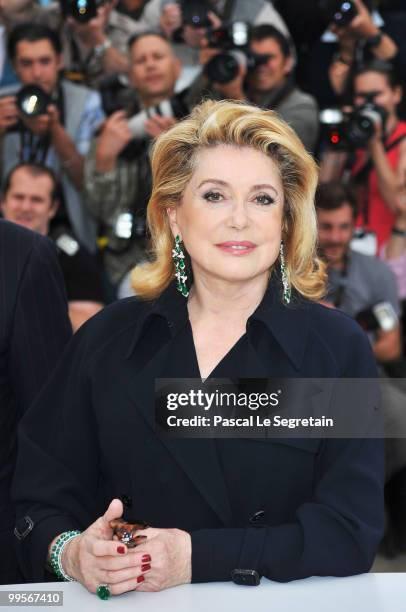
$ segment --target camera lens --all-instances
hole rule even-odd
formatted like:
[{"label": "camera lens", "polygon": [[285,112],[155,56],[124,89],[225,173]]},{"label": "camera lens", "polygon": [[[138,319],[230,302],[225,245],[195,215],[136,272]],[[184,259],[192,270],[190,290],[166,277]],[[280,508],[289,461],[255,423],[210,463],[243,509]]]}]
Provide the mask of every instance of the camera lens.
[{"label": "camera lens", "polygon": [[373,135],[375,130],[374,123],[374,118],[365,113],[355,113],[351,119],[348,126],[348,138],[351,143],[356,146],[363,147]]},{"label": "camera lens", "polygon": [[237,59],[232,54],[219,54],[214,57],[206,64],[205,71],[207,76],[211,82],[216,82],[221,84],[225,84],[230,82],[238,75],[239,67]]},{"label": "camera lens", "polygon": [[27,116],[33,117],[47,113],[47,107],[51,101],[50,97],[41,87],[34,85],[27,85],[21,89],[17,95],[17,106],[21,112]]}]

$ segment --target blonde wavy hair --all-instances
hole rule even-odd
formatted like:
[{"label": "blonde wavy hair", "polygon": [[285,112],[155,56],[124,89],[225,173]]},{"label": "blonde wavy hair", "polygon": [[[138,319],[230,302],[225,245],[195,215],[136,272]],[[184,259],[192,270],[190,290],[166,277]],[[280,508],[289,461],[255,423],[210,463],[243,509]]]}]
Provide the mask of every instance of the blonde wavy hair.
[{"label": "blonde wavy hair", "polygon": [[158,137],[152,148],[151,156],[153,187],[147,210],[147,221],[151,237],[150,261],[137,266],[133,271],[131,277],[133,289],[138,296],[147,300],[156,299],[174,279],[175,270],[172,258],[174,242],[166,209],[180,204],[185,189],[195,169],[199,151],[206,148],[224,144],[241,147],[251,147],[264,153],[273,160],[280,172],[285,198],[285,211],[282,232],[284,242],[287,274],[292,287],[305,297],[317,301],[325,292],[325,266],[316,256],[317,227],[314,196],[318,180],[318,170],[316,164],[292,129],[272,111],[233,101],[206,101],[195,107],[191,114]]}]

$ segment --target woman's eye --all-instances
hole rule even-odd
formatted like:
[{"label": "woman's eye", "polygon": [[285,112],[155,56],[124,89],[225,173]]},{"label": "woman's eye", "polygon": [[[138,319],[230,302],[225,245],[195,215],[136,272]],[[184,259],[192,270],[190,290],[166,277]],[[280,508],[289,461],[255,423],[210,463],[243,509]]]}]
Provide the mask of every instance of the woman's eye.
[{"label": "woman's eye", "polygon": [[258,203],[262,205],[269,205],[275,202],[275,199],[270,196],[266,194],[263,194],[256,196],[256,198],[255,198]]},{"label": "woman's eye", "polygon": [[215,192],[211,191],[204,194],[203,197],[205,199],[208,201],[213,202],[219,202],[222,197],[220,193],[219,192]]}]

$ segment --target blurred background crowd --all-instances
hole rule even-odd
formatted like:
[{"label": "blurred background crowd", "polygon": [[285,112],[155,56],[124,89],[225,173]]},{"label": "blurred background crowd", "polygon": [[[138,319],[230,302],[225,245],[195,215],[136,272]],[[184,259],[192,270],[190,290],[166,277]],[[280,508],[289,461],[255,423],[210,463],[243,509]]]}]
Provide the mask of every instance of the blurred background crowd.
[{"label": "blurred background crowd", "polygon": [[404,84],[406,79],[406,2],[402,0],[273,0],[0,0],[0,127],[1,217],[49,237],[55,242],[65,282],[73,331],[111,301],[131,295],[131,268],[149,258],[145,213],[151,187],[148,151],[153,140],[206,98],[243,100],[275,111],[292,126],[320,166],[320,183],[316,197],[320,254],[327,262],[329,278],[325,306],[341,309],[359,322],[369,335],[381,376],[388,380],[386,406],[392,442],[387,444],[387,498],[388,526],[382,550],[389,557],[406,550],[406,377],[406,109]]}]

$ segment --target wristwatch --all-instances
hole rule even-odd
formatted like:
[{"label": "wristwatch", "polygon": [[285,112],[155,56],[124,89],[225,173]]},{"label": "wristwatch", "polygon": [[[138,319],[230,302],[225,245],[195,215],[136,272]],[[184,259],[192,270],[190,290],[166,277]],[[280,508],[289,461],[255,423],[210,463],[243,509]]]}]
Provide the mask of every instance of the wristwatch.
[{"label": "wristwatch", "polygon": [[373,48],[378,47],[381,43],[383,36],[383,32],[379,31],[377,34],[367,39],[366,44],[367,42],[368,47]]},{"label": "wristwatch", "polygon": [[100,58],[103,56],[107,49],[109,49],[112,45],[112,43],[110,39],[106,38],[103,43],[99,44],[94,47],[93,52],[95,57]]}]

